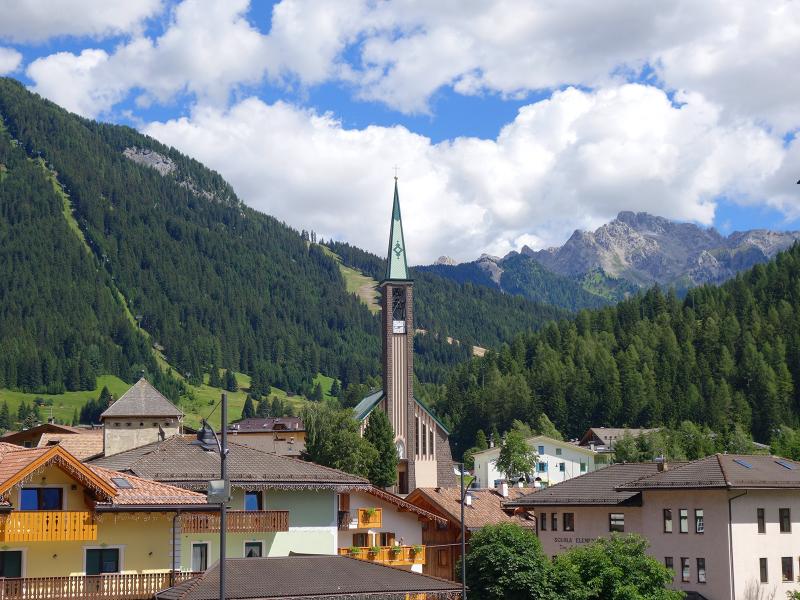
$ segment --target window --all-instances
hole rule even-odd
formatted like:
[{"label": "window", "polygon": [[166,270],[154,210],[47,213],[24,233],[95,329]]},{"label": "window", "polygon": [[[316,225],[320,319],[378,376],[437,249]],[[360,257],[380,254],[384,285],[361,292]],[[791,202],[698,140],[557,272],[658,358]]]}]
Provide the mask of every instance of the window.
[{"label": "window", "polygon": [[434,454],[434,434],[433,429],[429,429],[429,451],[431,456],[435,455]]},{"label": "window", "polygon": [[780,508],[779,511],[780,533],[791,533],[791,517],[789,508]]},{"label": "window", "polygon": [[685,557],[681,557],[681,582],[690,582],[690,571],[689,558]]},{"label": "window", "polygon": [[32,511],[35,510],[63,510],[63,489],[59,487],[39,487],[37,488],[22,488],[20,495],[20,510]]},{"label": "window", "polygon": [[674,576],[674,564],[673,557],[669,556],[664,558],[664,563],[666,568],[672,571],[673,571],[673,578]]},{"label": "window", "polygon": [[565,462],[560,462],[559,465],[559,471],[563,473],[565,472]]},{"label": "window", "polygon": [[793,581],[793,557],[781,557],[782,581],[787,582]]},{"label": "window", "polygon": [[191,563],[193,572],[201,572],[207,570],[208,560],[208,543],[192,543],[192,561]]},{"label": "window", "polygon": [[688,533],[688,509],[679,509],[679,533]]},{"label": "window", "polygon": [[415,451],[417,456],[420,456],[420,444],[419,440],[420,432],[420,422],[418,414],[415,418],[415,430],[416,434],[415,436],[416,446]]},{"label": "window", "polygon": [[380,546],[390,546],[394,545],[395,539],[396,537],[394,532],[380,532]]},{"label": "window", "polygon": [[555,512],[551,514],[551,531],[555,531],[554,532],[558,530],[558,516]]},{"label": "window", "polygon": [[539,455],[543,455],[545,452],[544,445],[539,445],[538,448],[538,453]]},{"label": "window", "polygon": [[560,448],[556,448],[555,452],[556,456],[561,456],[562,454],[562,449]]},{"label": "window", "polygon": [[697,574],[697,583],[706,583],[706,571],[705,558],[696,558]]},{"label": "window", "polygon": [[426,457],[428,452],[427,447],[427,427],[423,422],[421,436],[422,434],[422,455]]},{"label": "window", "polygon": [[704,509],[695,509],[694,513],[695,517],[695,532],[700,534],[704,533]]},{"label": "window", "polygon": [[768,569],[767,558],[759,558],[760,582],[763,583],[768,583]]},{"label": "window", "polygon": [[624,532],[624,513],[609,513],[609,532]]},{"label": "window", "polygon": [[262,557],[262,550],[263,544],[259,541],[254,541],[250,542],[245,542],[244,547],[244,558],[255,558]]},{"label": "window", "polygon": [[563,530],[566,532],[574,532],[574,513],[563,513]]},{"label": "window", "polygon": [[587,470],[587,463],[583,461],[581,461],[580,464],[580,471],[581,473],[585,473]]},{"label": "window", "polygon": [[258,511],[263,510],[262,492],[258,491],[246,491],[244,498],[244,510],[249,511]]},{"label": "window", "polygon": [[673,528],[672,509],[663,509],[663,529],[664,533],[673,533]]},{"label": "window", "polygon": [[539,521],[541,531],[547,531],[547,513],[541,513]]},{"label": "window", "polygon": [[368,546],[368,533],[353,533],[353,546],[364,547]]},{"label": "window", "polygon": [[765,508],[757,508],[757,519],[758,533],[761,534],[766,533],[765,520]]},{"label": "window", "polygon": [[541,473],[543,473],[547,471],[547,463],[545,462],[539,462],[537,465],[537,471]]},{"label": "window", "polygon": [[117,573],[120,571],[119,548],[100,548],[96,549],[86,549],[86,575],[97,575],[105,573]]},{"label": "window", "polygon": [[0,551],[0,577],[9,578],[18,578],[22,576],[22,551]]},{"label": "window", "polygon": [[438,549],[437,554],[437,562],[439,567],[447,567],[449,563],[448,549]]}]

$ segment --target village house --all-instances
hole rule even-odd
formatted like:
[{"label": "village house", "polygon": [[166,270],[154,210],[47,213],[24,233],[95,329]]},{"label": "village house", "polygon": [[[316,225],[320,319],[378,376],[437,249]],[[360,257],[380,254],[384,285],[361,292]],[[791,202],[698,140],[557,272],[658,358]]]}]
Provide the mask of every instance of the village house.
[{"label": "village house", "polygon": [[290,456],[300,456],[305,449],[306,430],[302,420],[298,417],[255,417],[238,420],[228,426],[228,437],[234,442],[269,452]]},{"label": "village house", "polygon": [[590,427],[584,434],[578,442],[579,447],[580,446],[597,452],[596,461],[597,464],[604,464],[612,462],[614,447],[617,441],[628,435],[635,438],[657,431],[657,428],[623,428],[601,427]]},{"label": "village house", "polygon": [[800,561],[797,550],[800,542],[800,463],[768,455],[717,455],[686,463],[669,464],[665,462],[615,465],[509,501],[503,506],[524,509],[538,516],[538,534],[545,552],[552,555],[615,532],[642,534],[650,544],[649,553],[675,572],[673,587],[709,600],[738,600],[748,598],[786,597],[786,592],[799,590]]},{"label": "village house", "polygon": [[[422,543],[426,546],[427,559],[423,569],[424,574],[455,580],[460,578],[460,574],[455,571],[461,556],[461,492],[459,488],[449,488],[416,488],[406,499],[411,503],[444,519],[445,523],[424,522],[422,532]],[[487,489],[470,489],[465,496],[464,519],[467,545],[471,534],[487,525],[502,523],[514,523],[526,528],[535,529],[535,518],[524,511],[503,508],[502,501],[520,498],[527,490],[502,484],[497,490]]]},{"label": "village house", "polygon": [[[44,444],[42,439],[49,440],[54,438],[50,436],[55,436],[59,439],[64,439],[68,436],[79,435],[102,435],[102,428],[75,427],[64,425],[50,421],[17,431],[12,431],[6,433],[0,437],[0,442],[15,444],[27,448],[33,448],[43,445],[48,445],[46,440]],[[101,438],[101,451],[102,449],[102,436]]]},{"label": "village house", "polygon": [[96,598],[143,597],[185,576],[171,572],[173,531],[176,515],[183,511],[206,511],[210,508],[202,494],[82,463],[59,446],[27,449],[2,442],[0,446],[0,572],[0,597],[5,599],[78,597],[81,593]]},{"label": "village house", "polygon": [[[538,486],[545,487],[597,469],[595,459],[597,455],[596,451],[542,435],[537,435],[525,440],[530,449],[536,453],[537,460],[532,473],[527,474],[527,479]],[[474,454],[474,465],[475,485],[479,488],[497,488],[504,476],[497,469],[497,462],[500,456],[501,448],[492,444],[491,448]]]},{"label": "village house", "polygon": [[[357,555],[368,560],[411,568],[424,560],[424,548],[412,554],[412,547],[421,543],[421,521],[437,521],[436,517],[387,492],[375,488],[366,479],[291,457],[283,456],[230,442],[227,466],[231,495],[226,552],[229,557],[285,556],[291,553],[337,554],[349,552],[351,547],[363,548]],[[168,439],[92,461],[91,464],[200,492],[206,491],[209,480],[217,478],[220,471],[219,453],[203,448],[192,436],[174,436]],[[184,571],[204,571],[219,558],[219,515],[201,515],[181,520],[175,568]],[[404,543],[398,557],[389,549],[402,539]],[[368,551],[375,546],[382,547],[377,553]],[[367,508],[373,518],[365,519]]]}]

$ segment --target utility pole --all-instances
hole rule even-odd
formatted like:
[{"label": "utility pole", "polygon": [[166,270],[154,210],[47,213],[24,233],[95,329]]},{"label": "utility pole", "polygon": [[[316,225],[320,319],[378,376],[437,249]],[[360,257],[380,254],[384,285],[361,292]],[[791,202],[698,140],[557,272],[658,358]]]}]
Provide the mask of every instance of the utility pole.
[{"label": "utility pole", "polygon": [[464,462],[459,462],[460,484],[460,490],[461,534],[461,573],[462,595],[462,600],[466,600],[466,551],[465,534],[466,530],[465,525],[465,499],[464,476]]}]

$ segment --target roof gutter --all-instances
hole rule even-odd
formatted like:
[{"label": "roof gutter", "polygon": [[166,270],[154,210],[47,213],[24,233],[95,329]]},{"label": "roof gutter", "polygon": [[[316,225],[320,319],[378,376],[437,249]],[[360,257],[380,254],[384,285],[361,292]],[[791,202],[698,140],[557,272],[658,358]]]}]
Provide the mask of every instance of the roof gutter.
[{"label": "roof gutter", "polygon": [[95,512],[100,513],[133,512],[182,512],[186,511],[197,512],[219,512],[219,505],[209,504],[153,504],[151,505],[95,505]]},{"label": "roof gutter", "polygon": [[729,574],[731,590],[731,598],[736,598],[735,587],[735,582],[733,570],[733,550],[732,527],[732,501],[743,496],[747,495],[748,491],[745,491],[737,496],[729,497],[728,500],[728,518],[729,552],[729,562],[728,562],[730,570]]}]

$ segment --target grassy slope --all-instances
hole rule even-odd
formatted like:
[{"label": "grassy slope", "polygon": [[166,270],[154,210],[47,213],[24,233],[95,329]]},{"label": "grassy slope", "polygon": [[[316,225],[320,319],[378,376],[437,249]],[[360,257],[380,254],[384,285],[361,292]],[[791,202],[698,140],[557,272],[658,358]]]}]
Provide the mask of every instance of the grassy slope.
[{"label": "grassy slope", "polygon": [[333,257],[337,262],[341,273],[345,281],[347,291],[358,296],[361,301],[366,305],[373,314],[377,314],[380,310],[380,305],[379,303],[380,295],[377,291],[378,282],[370,277],[353,268],[344,265],[340,257],[324,245],[319,247],[327,254]]},{"label": "grassy slope", "polygon": [[[58,395],[36,394],[0,389],[0,404],[7,402],[13,418],[20,403],[25,402],[32,405],[35,398],[39,397],[52,402],[52,416],[62,422],[71,423],[74,411],[79,410],[88,400],[97,398],[103,386],[107,386],[114,397],[118,398],[128,390],[130,385],[112,375],[103,375],[97,378],[97,389],[89,391],[66,392]],[[185,424],[195,427],[199,426],[201,419],[214,410],[208,421],[215,427],[219,426],[221,417],[219,409],[214,409],[214,405],[219,401],[223,390],[205,385],[199,386],[189,386],[193,393],[194,399],[182,399],[180,408],[186,413]],[[237,392],[228,392],[228,419],[232,421],[240,418],[250,380],[246,374],[236,373],[237,382],[241,389]],[[269,398],[276,396],[282,400],[291,404],[297,415],[308,400],[301,396],[290,397],[282,390],[273,387]],[[319,373],[314,381],[321,383],[325,396],[328,398],[333,379]],[[44,420],[50,416],[50,406],[43,406],[39,408]]]}]

